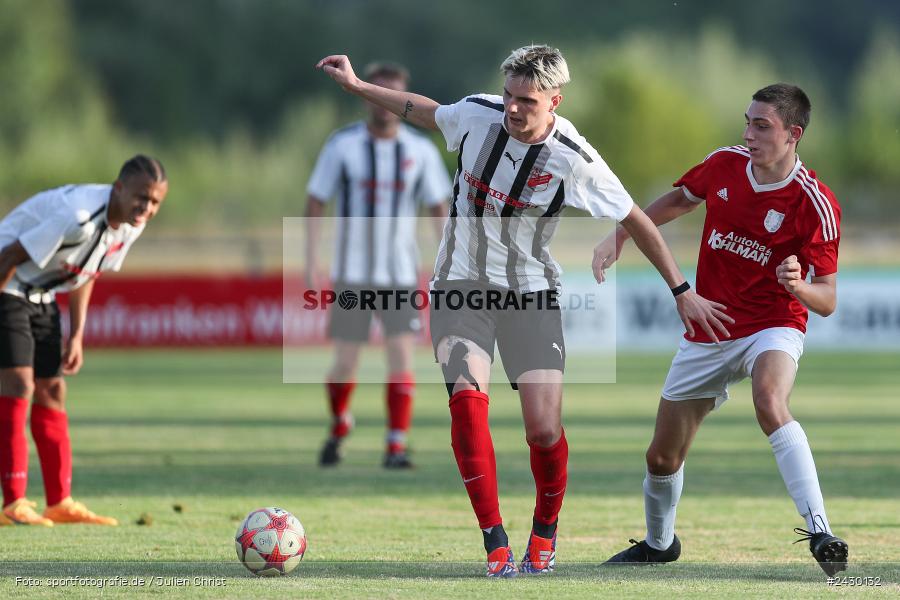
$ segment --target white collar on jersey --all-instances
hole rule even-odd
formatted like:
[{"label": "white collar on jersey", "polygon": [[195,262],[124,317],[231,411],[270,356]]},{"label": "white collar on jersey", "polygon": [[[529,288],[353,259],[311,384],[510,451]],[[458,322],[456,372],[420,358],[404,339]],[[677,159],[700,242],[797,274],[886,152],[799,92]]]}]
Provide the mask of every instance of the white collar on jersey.
[{"label": "white collar on jersey", "polygon": [[767,184],[758,184],[752,172],[752,161],[748,159],[746,169],[747,176],[755,193],[778,190],[787,186],[795,177],[802,166],[799,156],[795,154],[795,164],[792,170],[783,181]]}]

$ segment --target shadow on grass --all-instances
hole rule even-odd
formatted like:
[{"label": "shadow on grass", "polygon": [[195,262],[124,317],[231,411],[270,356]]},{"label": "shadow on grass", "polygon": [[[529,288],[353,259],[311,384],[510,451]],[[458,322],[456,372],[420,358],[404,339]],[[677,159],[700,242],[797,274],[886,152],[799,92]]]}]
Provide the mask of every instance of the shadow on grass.
[{"label": "shadow on grass", "polygon": [[[719,580],[750,581],[819,582],[825,585],[826,575],[813,563],[696,563],[687,562],[658,566],[605,566],[598,563],[568,563],[559,566],[553,574],[536,578],[543,580],[549,579],[611,581],[649,581],[686,580],[709,581]],[[0,578],[77,578],[199,578],[256,579],[237,562],[26,562],[0,561]],[[346,562],[305,561],[289,577],[323,580],[372,579],[409,579],[413,580],[480,579],[485,577],[483,563],[463,562],[350,561]],[[851,563],[846,571],[840,574],[850,585],[897,585],[900,581],[900,563]],[[146,587],[156,585],[151,580]],[[198,585],[189,581],[186,585]]]},{"label": "shadow on grass", "polygon": [[[380,466],[381,454],[362,449],[349,451],[347,460],[337,468],[321,469],[315,465],[316,457],[307,451],[273,453],[265,449],[204,450],[178,449],[162,450],[123,450],[114,454],[76,450],[76,488],[92,490],[94,494],[128,496],[182,494],[189,489],[193,495],[244,495],[248,489],[269,489],[275,486],[287,493],[301,492],[308,497],[347,497],[376,494],[427,497],[461,494],[463,488],[449,449],[420,450],[412,455],[419,468],[405,472],[387,471]],[[770,452],[764,448],[751,452],[696,451],[692,456],[689,476],[693,493],[751,497],[781,497],[786,494]],[[900,490],[900,467],[886,454],[875,452],[818,452],[817,463],[830,466],[820,472],[823,485],[832,496],[876,498],[896,498]],[[634,452],[584,452],[573,452],[570,457],[569,493],[583,495],[631,495],[639,499],[644,469],[642,454]],[[533,494],[534,486],[527,451],[497,451],[502,494]]]}]

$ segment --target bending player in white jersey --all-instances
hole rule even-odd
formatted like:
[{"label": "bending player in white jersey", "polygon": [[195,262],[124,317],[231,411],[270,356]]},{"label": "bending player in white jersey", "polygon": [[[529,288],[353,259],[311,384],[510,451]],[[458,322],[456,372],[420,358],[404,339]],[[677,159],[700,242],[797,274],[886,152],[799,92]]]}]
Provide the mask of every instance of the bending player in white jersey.
[{"label": "bending player in white jersey", "polygon": [[[51,526],[55,523],[83,523],[117,525],[115,518],[96,515],[71,497],[72,456],[65,405],[67,387],[63,375],[76,375],[83,364],[83,337],[89,302],[95,279],[104,271],[119,271],[128,250],[158,210],[168,191],[167,177],[160,162],[140,154],[124,163],[113,185],[69,185],[42,192],[20,204],[0,222],[0,388],[0,482],[4,496],[0,525],[21,524]],[[41,464],[47,507],[42,516],[33,509],[37,505],[26,498],[28,447],[25,431],[29,400],[31,400],[30,426]],[[55,300],[56,292],[69,292],[70,333],[63,349],[59,310]]]},{"label": "bending player in white jersey", "polygon": [[[803,347],[808,309],[826,317],[835,310],[840,208],[834,195],[800,160],[795,151],[809,123],[810,101],[796,85],[776,84],[755,92],[746,114],[745,146],[721,147],[675,182],[676,188],[649,206],[645,212],[659,226],[691,211],[705,201],[707,211],[697,269],[697,292],[727,305],[735,323],[730,329],[733,339],[719,343],[703,336],[682,340],[664,384],[653,439],[646,454],[647,470],[644,485],[647,538],[611,558],[608,563],[666,563],[678,559],[682,547],[674,531],[676,508],[683,485],[683,463],[703,418],[728,398],[728,385],[751,376],[753,400],[759,425],[767,436],[789,493],[807,526],[796,531],[809,540],[811,553],[829,576],[846,568],[848,545],[831,533],[813,459],[804,430],[793,418],[787,406]],[[629,232],[621,229],[599,245],[594,255],[607,266],[616,259]]]},{"label": "bending player in white jersey", "polygon": [[[325,204],[337,195],[335,256],[331,276],[336,293],[360,294],[363,290],[382,292],[410,292],[419,286],[415,223],[420,203],[426,205],[439,237],[451,184],[437,148],[423,135],[402,123],[396,115],[375,104],[367,103],[368,118],[334,132],[323,148],[307,186],[306,231],[307,287],[316,290],[317,245]],[[341,445],[353,426],[350,406],[362,345],[368,340],[373,312],[377,312],[384,329],[388,368],[385,392],[387,409],[386,446],[383,466],[394,470],[413,467],[407,452],[407,435],[411,424],[415,382],[412,370],[412,357],[415,334],[422,328],[418,312],[409,304],[387,310],[344,309],[338,304],[331,305],[328,333],[335,345],[334,363],[325,380],[332,420],[331,432],[321,451],[319,461],[322,466],[335,466],[341,459]],[[409,74],[402,66],[390,63],[373,63],[365,69],[366,81],[393,90],[406,90]]]},{"label": "bending player in white jersey", "polygon": [[453,202],[436,264],[432,287],[438,298],[504,295],[524,310],[489,309],[467,303],[458,310],[431,302],[431,329],[435,355],[441,365],[450,398],[452,448],[483,535],[489,576],[512,577],[517,571],[499,511],[495,458],[488,423],[488,384],[495,343],[499,348],[509,381],[519,391],[537,495],[532,530],[521,566],[522,573],[544,573],[554,569],[557,521],[566,488],[568,447],[561,423],[562,386],[565,352],[557,295],[559,267],[549,254],[549,243],[564,205],[620,221],[673,290],[678,313],[692,335],[695,324],[711,337],[728,334],[722,321],[730,321],[719,304],[711,303],[691,291],[657,229],[636,205],[598,154],[567,120],[555,113],[562,99],[560,89],[569,79],[567,64],[557,49],[531,45],[514,51],[500,66],[506,78],[503,96],[475,95],[447,107],[420,95],[373,86],[356,78],[347,56],[329,56],[317,64],[346,90],[378,104],[419,126],[442,131],[450,150],[459,151]]}]

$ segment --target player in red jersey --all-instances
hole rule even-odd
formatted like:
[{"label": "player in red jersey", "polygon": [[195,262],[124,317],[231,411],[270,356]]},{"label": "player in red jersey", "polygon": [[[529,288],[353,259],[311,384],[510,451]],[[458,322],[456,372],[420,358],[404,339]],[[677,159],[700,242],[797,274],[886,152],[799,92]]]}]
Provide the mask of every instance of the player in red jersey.
[{"label": "player in red jersey", "polygon": [[[644,486],[647,538],[611,558],[609,562],[653,563],[677,560],[681,545],[674,532],[676,508],[683,485],[683,462],[704,416],[728,399],[728,385],[750,376],[758,423],[768,438],[787,488],[807,526],[803,532],[817,561],[829,575],[846,568],[847,544],[831,533],[811,451],[802,427],[792,417],[787,404],[802,351],[809,309],[825,317],[835,311],[840,209],[833,193],[800,160],[795,152],[809,122],[810,101],[797,86],[776,83],[755,93],[746,114],[745,145],[719,148],[675,182],[675,188],[645,209],[657,226],[673,220],[706,202],[707,211],[697,269],[697,292],[726,306],[735,323],[729,327],[731,339],[717,344],[701,332],[682,340],[662,390],[655,433],[646,455],[647,471]],[[620,226],[616,234],[603,241],[595,250],[595,269],[598,261],[614,262],[628,234]]]},{"label": "player in red jersey", "polygon": [[[512,577],[518,573],[548,573],[554,569],[558,521],[567,483],[568,446],[561,422],[561,412],[565,350],[559,307],[551,300],[559,287],[559,265],[551,258],[549,244],[562,208],[570,206],[621,222],[673,291],[677,308],[687,330],[693,334],[694,324],[712,337],[729,334],[724,324],[731,321],[719,304],[710,302],[690,290],[659,233],[633,201],[609,167],[571,123],[555,111],[562,100],[561,88],[569,81],[568,66],[558,50],[544,46],[528,46],[513,51],[500,67],[505,77],[503,96],[477,94],[443,107],[430,98],[377,86],[358,80],[346,56],[327,56],[316,65],[349,92],[367,99],[420,126],[442,131],[450,151],[457,151],[457,171],[450,214],[436,262],[433,290],[463,295],[495,293],[518,302],[530,302],[530,310],[483,309],[469,305],[455,311],[432,302],[430,328],[437,361],[441,364],[450,399],[452,449],[484,539],[489,577]],[[496,461],[488,420],[490,372],[495,346],[499,349],[509,381],[519,392],[536,493],[531,533],[521,565],[517,571],[499,509]]]}]

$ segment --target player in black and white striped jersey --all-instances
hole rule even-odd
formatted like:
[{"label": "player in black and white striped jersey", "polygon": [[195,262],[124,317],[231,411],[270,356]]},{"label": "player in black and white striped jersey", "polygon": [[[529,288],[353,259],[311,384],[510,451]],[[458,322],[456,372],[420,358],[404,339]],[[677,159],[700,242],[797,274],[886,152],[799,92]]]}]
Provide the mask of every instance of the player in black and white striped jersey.
[{"label": "player in black and white striped jersey", "polygon": [[[96,515],[70,497],[72,464],[67,415],[65,411],[66,387],[63,375],[76,375],[83,363],[83,334],[94,280],[104,271],[119,271],[129,249],[158,210],[168,191],[167,177],[160,161],[139,154],[124,163],[113,185],[69,185],[41,192],[19,205],[0,222],[0,388],[0,478],[4,499],[0,525],[21,524],[50,526],[60,522],[117,525],[115,518]],[[26,499],[28,449],[25,428],[29,401],[32,397],[31,428],[40,460],[47,502],[43,517],[34,511],[35,504]],[[63,349],[59,310],[54,297],[57,292],[69,292],[70,333]]]},{"label": "player in black and white striped jersey", "polygon": [[[450,181],[437,148],[425,136],[401,122],[395,114],[375,104],[367,103],[368,118],[334,132],[321,152],[307,186],[308,198],[306,214],[307,287],[317,289],[314,279],[320,221],[326,203],[335,197],[336,244],[331,279],[337,292],[414,290],[419,282],[415,224],[420,205],[424,203],[440,238],[440,226],[447,212]],[[412,466],[406,451],[406,440],[411,421],[415,381],[411,369],[414,334],[422,327],[418,312],[408,303],[398,310],[377,311],[384,328],[389,370],[386,383],[387,433],[384,467],[405,468]],[[333,423],[320,457],[320,465],[329,466],[339,463],[341,443],[353,426],[349,407],[362,345],[368,340],[372,311],[348,309],[332,304],[328,331],[335,344],[335,361],[325,380]],[[392,63],[372,63],[365,71],[366,80],[386,88],[405,91],[409,75],[405,68]]]},{"label": "player in black and white striped jersey", "polygon": [[[550,302],[558,286],[558,267],[548,249],[562,207],[569,205],[621,222],[675,293],[678,312],[691,335],[695,323],[715,339],[714,327],[725,336],[723,305],[710,303],[690,290],[656,227],[634,203],[602,159],[569,122],[555,113],[562,99],[560,88],[569,81],[568,67],[558,50],[544,46],[527,46],[514,51],[500,67],[505,77],[504,96],[474,95],[446,107],[427,97],[376,86],[357,79],[347,56],[328,56],[316,64],[346,90],[380,105],[420,126],[442,131],[450,150],[459,150],[453,200],[432,282],[435,291],[504,292],[532,302],[529,310],[510,311],[462,310],[432,310],[432,338],[450,395],[451,433],[455,458],[484,536],[489,576],[513,576],[517,572],[499,511],[495,460],[488,424],[488,397],[486,393],[495,343],[499,346],[508,378],[519,390],[537,493],[532,532],[521,567],[524,573],[546,573],[554,568],[557,518],[566,487],[568,449],[561,423],[562,375],[565,359],[560,313]],[[593,265],[596,278],[602,281],[602,265]]]},{"label": "player in black and white striped jersey", "polygon": [[598,217],[626,218],[633,207],[631,198],[599,155],[564,117],[557,115],[540,141],[520,141],[506,125],[503,97],[480,94],[467,97],[453,105],[439,107],[435,113],[435,121],[446,137],[449,150],[461,152],[456,194],[446,235],[442,241],[435,269],[435,283],[470,280],[524,293],[559,288],[559,266],[550,255],[549,246],[564,206],[572,206]]}]

